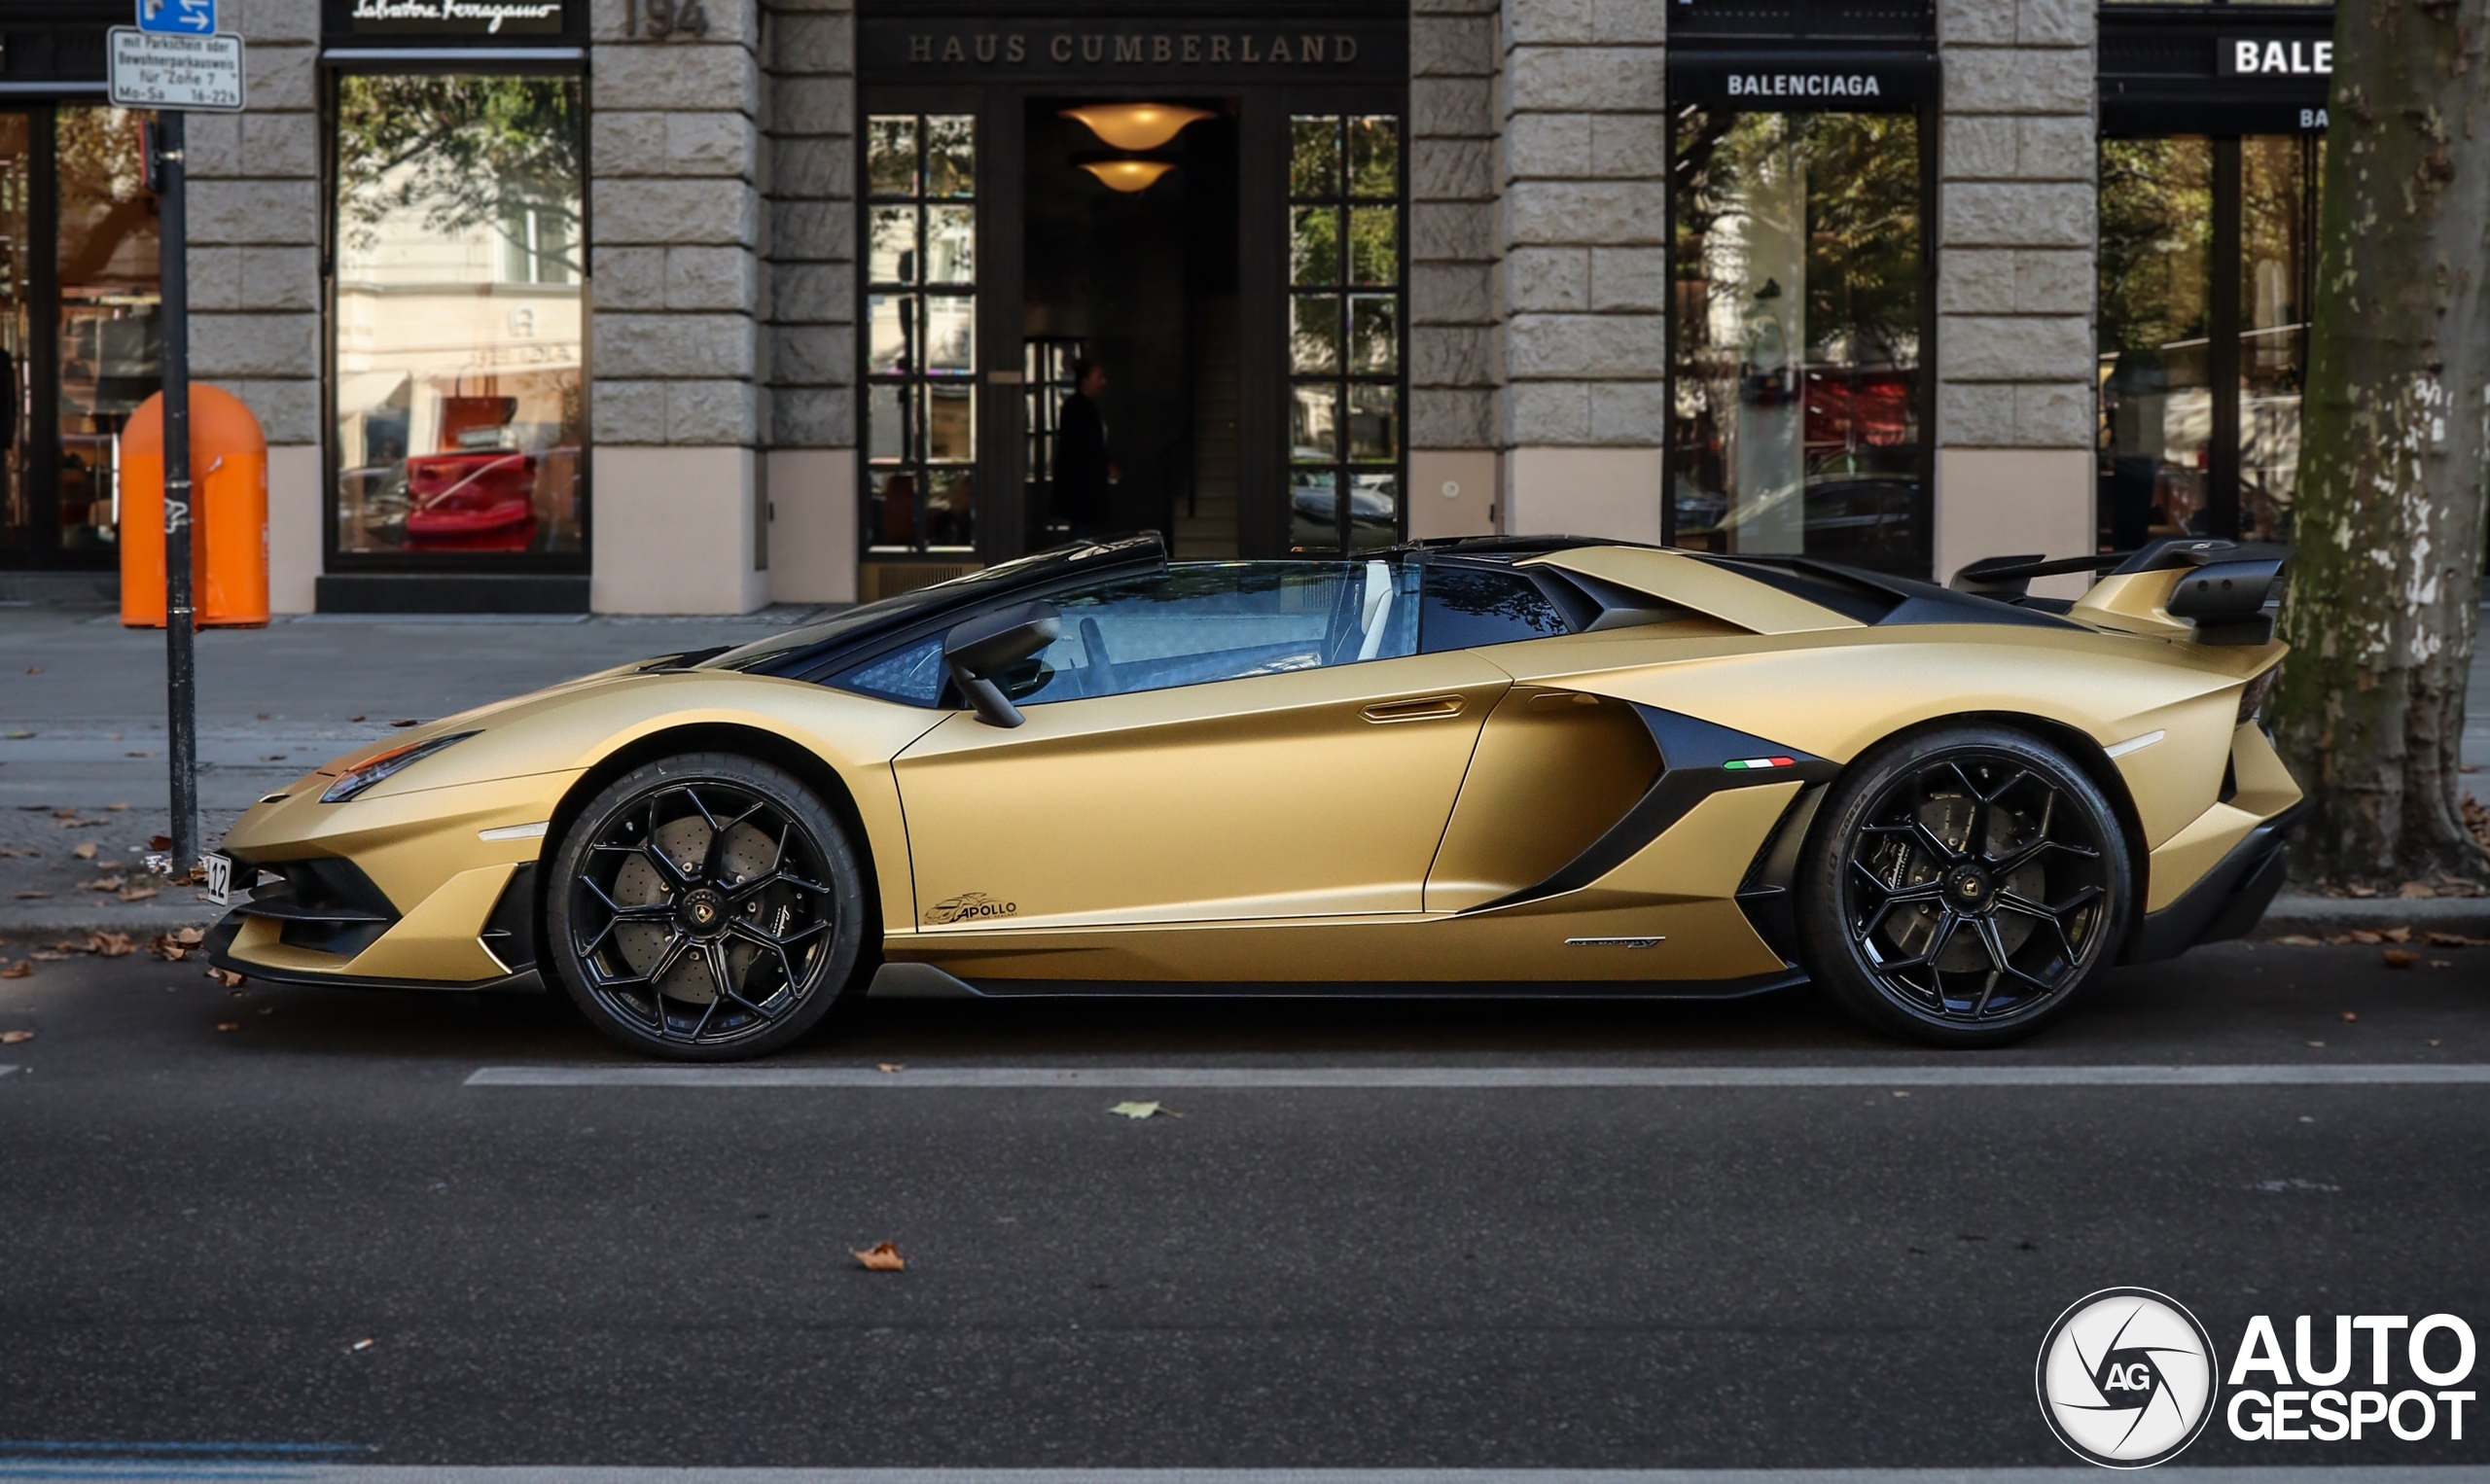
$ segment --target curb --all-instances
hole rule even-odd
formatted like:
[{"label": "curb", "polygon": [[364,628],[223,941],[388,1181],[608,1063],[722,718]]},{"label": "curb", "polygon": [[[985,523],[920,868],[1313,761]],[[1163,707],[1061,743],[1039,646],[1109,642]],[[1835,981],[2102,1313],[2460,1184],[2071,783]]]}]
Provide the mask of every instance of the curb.
[{"label": "curb", "polygon": [[0,937],[27,935],[83,933],[92,931],[128,933],[134,936],[149,936],[183,927],[210,927],[225,913],[210,903],[130,905],[117,912],[75,902],[55,905],[21,903],[0,904]]},{"label": "curb", "polygon": [[2400,926],[2477,936],[2490,936],[2490,897],[2411,899],[2390,898],[2344,898],[2291,894],[2277,897],[2251,936],[2263,939],[2289,935],[2319,935],[2362,929],[2374,931]]}]

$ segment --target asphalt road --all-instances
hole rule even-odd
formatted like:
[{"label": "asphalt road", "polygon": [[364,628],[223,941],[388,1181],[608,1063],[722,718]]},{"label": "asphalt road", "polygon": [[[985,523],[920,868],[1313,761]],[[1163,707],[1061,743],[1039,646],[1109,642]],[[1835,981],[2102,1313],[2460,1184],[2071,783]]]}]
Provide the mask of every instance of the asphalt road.
[{"label": "asphalt road", "polygon": [[[0,986],[1,1063],[0,1087],[0,1439],[346,1444],[371,1464],[1567,1467],[2067,1465],[2033,1402],[2033,1356],[2054,1316],[2103,1286],[2151,1286],[2190,1304],[2226,1357],[2252,1314],[2294,1315],[2458,1313],[2490,1329],[2488,1085],[1120,1088],[1114,1069],[1718,1066],[1892,1070],[1967,1064],[1864,1036],[1803,993],[1727,1005],[895,1003],[792,1051],[777,1066],[901,1070],[867,1087],[472,1086],[479,1067],[626,1065],[554,1001],[222,989],[186,965],[129,958],[58,961]],[[2490,1066],[2490,947],[2430,950],[2419,968],[2389,970],[2376,949],[2229,945],[2114,978],[2084,1012],[2034,1043],[1976,1065]],[[2490,1462],[2489,1422],[2458,1441],[2241,1444],[2215,1422],[2188,1465],[2440,1465]],[[1001,1065],[1079,1071],[1077,1084],[1041,1089],[908,1086],[910,1072]],[[849,1254],[888,1239],[908,1268],[869,1273]],[[1112,1116],[1124,1096],[1160,1100],[1182,1117]]]}]

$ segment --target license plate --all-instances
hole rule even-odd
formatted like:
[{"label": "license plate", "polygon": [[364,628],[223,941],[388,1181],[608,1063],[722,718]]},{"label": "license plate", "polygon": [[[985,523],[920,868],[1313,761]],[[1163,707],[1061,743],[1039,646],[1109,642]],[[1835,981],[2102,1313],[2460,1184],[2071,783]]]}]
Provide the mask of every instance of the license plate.
[{"label": "license plate", "polygon": [[202,856],[206,876],[205,895],[212,903],[222,906],[229,904],[231,885],[232,864],[231,859],[215,852]]}]

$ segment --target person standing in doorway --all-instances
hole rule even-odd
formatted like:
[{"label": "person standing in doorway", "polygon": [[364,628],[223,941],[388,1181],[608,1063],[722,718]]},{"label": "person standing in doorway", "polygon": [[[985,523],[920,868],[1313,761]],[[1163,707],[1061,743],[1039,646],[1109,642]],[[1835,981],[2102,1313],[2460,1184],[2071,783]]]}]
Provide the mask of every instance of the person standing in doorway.
[{"label": "person standing in doorway", "polygon": [[1073,363],[1075,390],[1062,406],[1056,438],[1054,478],[1056,507],[1076,540],[1095,538],[1110,521],[1112,515],[1110,486],[1119,474],[1109,455],[1106,425],[1098,399],[1108,383],[1104,365],[1084,356]]}]

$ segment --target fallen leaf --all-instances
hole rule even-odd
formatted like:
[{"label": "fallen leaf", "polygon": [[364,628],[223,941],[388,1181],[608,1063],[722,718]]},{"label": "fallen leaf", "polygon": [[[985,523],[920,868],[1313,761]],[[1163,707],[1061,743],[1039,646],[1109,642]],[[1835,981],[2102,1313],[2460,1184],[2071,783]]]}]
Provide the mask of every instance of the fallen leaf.
[{"label": "fallen leaf", "polygon": [[264,755],[263,760],[275,761],[285,760],[287,755],[283,754],[274,754],[272,755]]},{"label": "fallen leaf", "polygon": [[246,981],[242,974],[211,967],[207,972],[207,977],[230,989],[243,985]]},{"label": "fallen leaf", "polygon": [[152,750],[136,750],[125,753],[125,757],[135,759],[146,759],[160,756],[159,752]]},{"label": "fallen leaf", "polygon": [[2429,967],[2436,969],[2453,968],[2451,961],[2434,959],[2429,962]]},{"label": "fallen leaf", "polygon": [[2448,932],[2432,932],[2427,935],[2426,941],[2432,947],[2458,947],[2490,946],[2490,937],[2475,936]]},{"label": "fallen leaf", "polygon": [[33,731],[22,728],[16,728],[9,731],[6,735],[9,739],[31,739],[36,735]]},{"label": "fallen leaf", "polygon": [[893,1243],[884,1241],[865,1251],[857,1251],[852,1254],[864,1268],[874,1271],[904,1271],[907,1264]]},{"label": "fallen leaf", "polygon": [[0,1032],[0,1044],[18,1044],[34,1039],[36,1033],[30,1030],[18,1029]]},{"label": "fallen leaf", "polygon": [[2348,1011],[2343,1011],[2340,1016],[2341,1020],[2346,1023],[2356,1022],[2357,1018],[2356,1012]]},{"label": "fallen leaf", "polygon": [[2313,1040],[2306,1042],[2309,1047],[2316,1048],[2323,1048],[2326,1044],[2325,1041]]},{"label": "fallen leaf", "polygon": [[168,962],[180,962],[188,950],[169,934],[160,934],[153,937],[148,944],[149,950]]},{"label": "fallen leaf", "polygon": [[107,809],[112,812],[126,812],[131,806],[125,802],[117,802],[106,805]]},{"label": "fallen leaf", "polygon": [[114,958],[130,955],[136,951],[136,944],[129,935],[117,932],[95,932],[89,935],[89,951],[107,958]]},{"label": "fallen leaf", "polygon": [[53,894],[44,891],[21,891],[12,894],[16,900],[40,900],[49,898]]},{"label": "fallen leaf", "polygon": [[53,950],[34,950],[28,955],[31,960],[43,962],[58,962],[66,960],[71,955]]},{"label": "fallen leaf", "polygon": [[33,675],[42,673],[42,667],[38,665],[27,667],[25,674]]},{"label": "fallen leaf", "polygon": [[2419,955],[2408,950],[2391,948],[2383,950],[2383,961],[2387,967],[2398,969],[2409,968],[2419,962]]},{"label": "fallen leaf", "polygon": [[20,978],[29,976],[33,972],[33,964],[27,961],[20,961],[0,970],[0,978]]},{"label": "fallen leaf", "polygon": [[2375,889],[2365,886],[2352,886],[2346,889],[2349,896],[2360,899],[2369,899],[2377,896]]},{"label": "fallen leaf", "polygon": [[2322,939],[2303,935],[2287,935],[2276,940],[2280,943],[2286,945],[2306,946],[2321,945]]},{"label": "fallen leaf", "polygon": [[410,727],[421,724],[420,719],[399,719],[391,721],[388,724],[392,727],[397,728]]},{"label": "fallen leaf", "polygon": [[129,902],[147,900],[157,895],[159,889],[151,887],[130,887],[119,891],[117,895],[121,901]]},{"label": "fallen leaf", "polygon": [[2430,1039],[2427,1043],[2432,1046],[2437,1046],[2441,1044],[2440,1039]]},{"label": "fallen leaf", "polygon": [[270,718],[270,713],[257,713],[255,719],[262,720],[267,720]]},{"label": "fallen leaf", "polygon": [[1137,1120],[1160,1116],[1179,1117],[1183,1115],[1156,1101],[1142,1102],[1126,1101],[1117,1104],[1108,1110],[1111,1113]]},{"label": "fallen leaf", "polygon": [[173,843],[172,838],[166,835],[160,834],[151,836],[148,842],[148,848],[152,850],[169,850]]},{"label": "fallen leaf", "polygon": [[362,723],[366,721],[366,716],[363,714],[358,714],[348,719],[349,723]]},{"label": "fallen leaf", "polygon": [[77,859],[86,860],[91,860],[97,855],[99,847],[95,842],[89,841],[82,843],[75,847],[72,853]]},{"label": "fallen leaf", "polygon": [[2345,938],[2351,942],[2374,945],[2386,941],[2382,934],[2369,930],[2354,930],[2345,935]]},{"label": "fallen leaf", "polygon": [[373,1338],[364,1338],[353,1343],[349,1350],[358,1353],[370,1349],[376,1343]]},{"label": "fallen leaf", "polygon": [[80,883],[81,889],[102,892],[117,892],[125,885],[125,878],[117,874],[110,874]]},{"label": "fallen leaf", "polygon": [[241,1028],[241,1023],[237,1021],[218,1022],[215,1028],[220,1033],[238,1032]]},{"label": "fallen leaf", "polygon": [[2437,897],[2436,889],[2425,883],[2414,881],[2407,881],[2399,888],[2398,897],[2403,899],[2428,899]]},{"label": "fallen leaf", "polygon": [[877,1064],[877,1070],[886,1074],[895,1074],[905,1070],[905,1064],[891,1063],[886,1062]]},{"label": "fallen leaf", "polygon": [[2409,942],[2413,930],[2407,925],[2386,930],[2382,936],[2386,940],[2399,943]]},{"label": "fallen leaf", "polygon": [[172,935],[176,941],[186,945],[195,945],[202,942],[205,935],[204,930],[196,927],[185,927],[178,930]]}]

